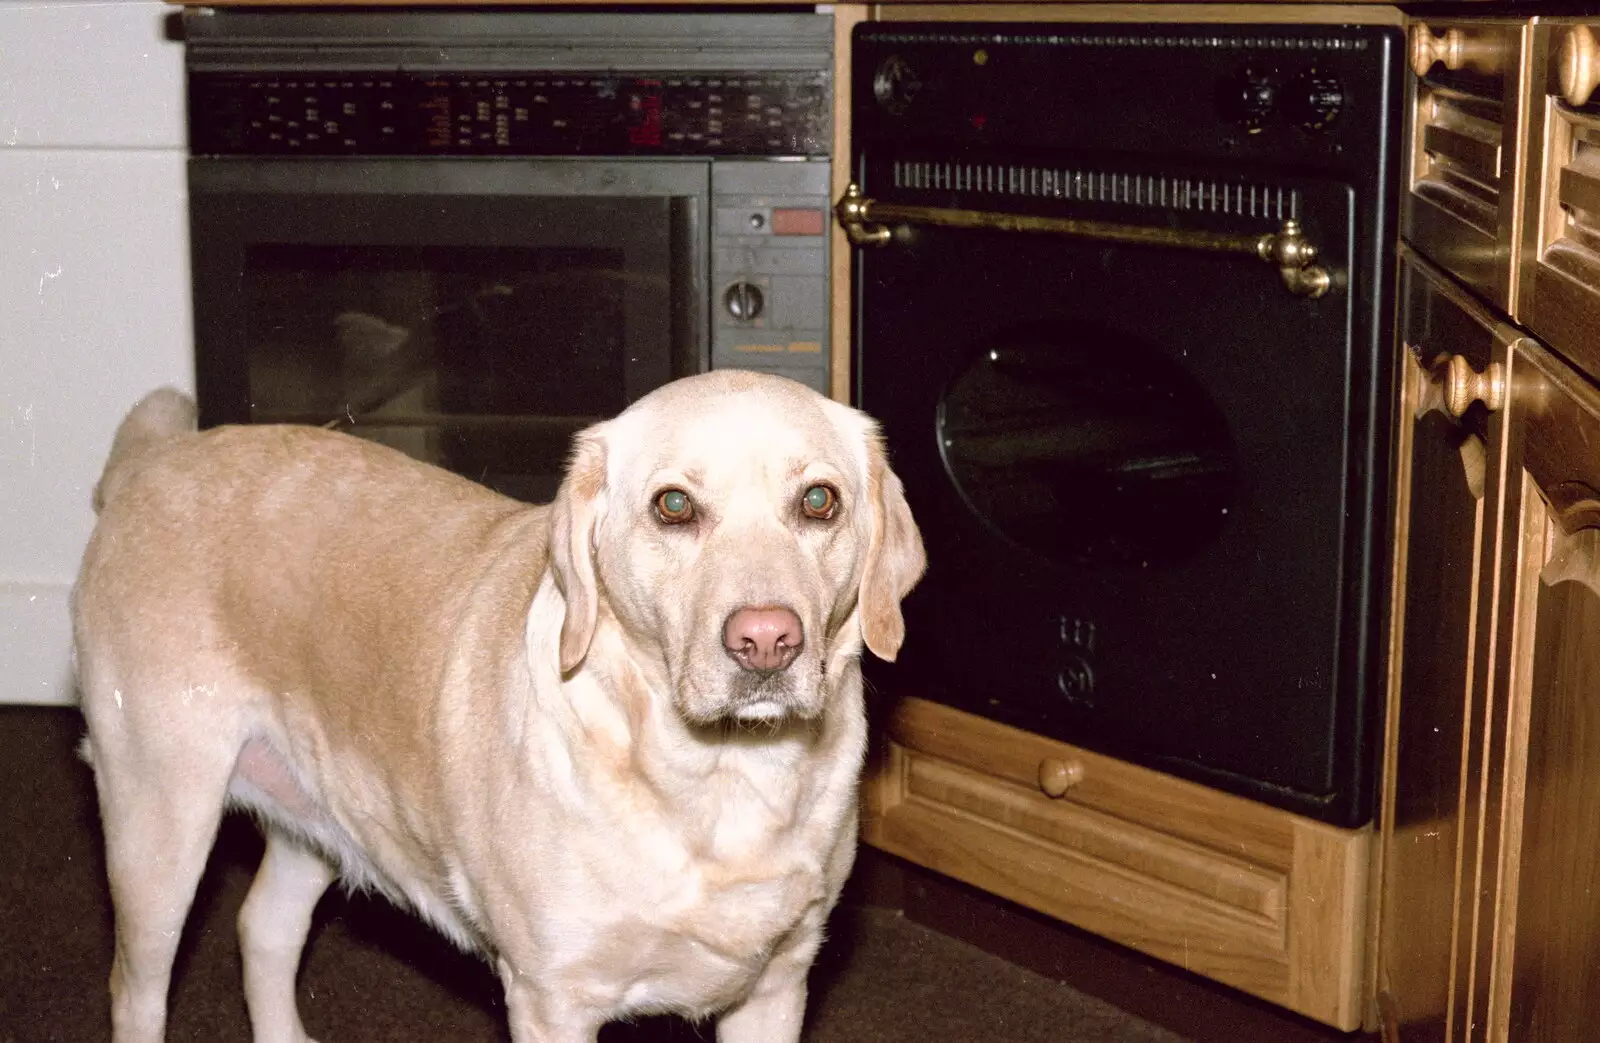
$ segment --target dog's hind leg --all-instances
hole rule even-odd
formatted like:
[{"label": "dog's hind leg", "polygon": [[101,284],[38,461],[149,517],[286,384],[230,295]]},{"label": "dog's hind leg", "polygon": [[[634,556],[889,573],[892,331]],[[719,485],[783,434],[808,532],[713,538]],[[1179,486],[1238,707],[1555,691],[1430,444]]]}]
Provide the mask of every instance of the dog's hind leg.
[{"label": "dog's hind leg", "polygon": [[[219,825],[233,763],[222,751],[127,744],[125,734],[110,735],[91,726],[91,746],[106,842],[107,869],[115,912],[115,949],[110,983],[114,1043],[160,1043],[164,1036],[170,975],[183,927]],[[107,740],[119,747],[114,752],[105,747]]]},{"label": "dog's hind leg", "polygon": [[238,919],[246,996],[255,1043],[309,1043],[297,1009],[295,983],[300,957],[317,902],[337,874],[325,859],[273,828],[266,828],[267,843],[263,859]]}]

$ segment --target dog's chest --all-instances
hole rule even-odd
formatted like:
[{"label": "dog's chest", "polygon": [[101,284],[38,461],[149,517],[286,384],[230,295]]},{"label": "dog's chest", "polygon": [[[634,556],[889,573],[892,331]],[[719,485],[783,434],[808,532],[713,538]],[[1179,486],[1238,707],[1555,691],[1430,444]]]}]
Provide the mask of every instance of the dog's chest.
[{"label": "dog's chest", "polygon": [[826,901],[827,891],[822,868],[810,858],[791,858],[779,867],[756,872],[699,865],[672,881],[659,876],[657,886],[634,887],[629,895],[616,894],[613,909],[623,914],[595,926],[588,966],[602,975],[612,975],[621,1011],[676,1010],[694,1014],[714,1012],[743,996],[775,951],[810,911]]}]

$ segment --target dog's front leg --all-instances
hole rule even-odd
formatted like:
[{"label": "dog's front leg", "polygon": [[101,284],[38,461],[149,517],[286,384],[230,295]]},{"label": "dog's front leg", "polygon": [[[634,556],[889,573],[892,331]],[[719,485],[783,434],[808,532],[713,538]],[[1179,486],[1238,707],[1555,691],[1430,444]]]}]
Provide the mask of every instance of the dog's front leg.
[{"label": "dog's front leg", "polygon": [[821,941],[821,932],[816,923],[807,922],[798,929],[767,965],[749,994],[740,1004],[725,1011],[717,1020],[717,1043],[799,1043],[807,995],[807,976]]},{"label": "dog's front leg", "polygon": [[584,1009],[556,990],[547,989],[523,971],[517,969],[504,957],[496,962],[505,992],[511,1043],[596,1043],[601,1022],[592,1011]]}]

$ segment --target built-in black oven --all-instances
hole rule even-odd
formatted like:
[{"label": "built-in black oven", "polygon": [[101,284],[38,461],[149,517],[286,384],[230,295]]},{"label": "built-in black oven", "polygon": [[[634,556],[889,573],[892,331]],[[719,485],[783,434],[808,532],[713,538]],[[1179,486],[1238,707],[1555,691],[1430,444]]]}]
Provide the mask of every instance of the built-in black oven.
[{"label": "built-in black oven", "polygon": [[858,26],[854,41],[852,193],[837,208],[856,246],[857,400],[879,419],[928,547],[929,571],[906,605],[908,640],[898,663],[873,670],[877,689],[933,699],[1333,822],[1356,825],[1371,815],[1375,718],[1385,680],[1395,222],[1401,88],[1399,30],[1381,27],[888,23]]},{"label": "built-in black oven", "polygon": [[582,14],[535,12],[286,12],[203,10],[186,15],[191,155],[190,193],[198,395],[203,423],[292,422],[343,427],[533,501],[553,496],[572,433],[675,377],[723,365],[771,370],[828,390],[827,218],[830,138],[832,18],[816,14]]}]

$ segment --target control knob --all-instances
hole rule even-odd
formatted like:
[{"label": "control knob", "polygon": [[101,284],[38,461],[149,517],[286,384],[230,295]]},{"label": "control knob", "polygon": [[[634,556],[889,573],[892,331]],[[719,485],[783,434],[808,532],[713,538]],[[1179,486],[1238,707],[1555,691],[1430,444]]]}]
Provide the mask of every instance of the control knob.
[{"label": "control knob", "polygon": [[1345,101],[1342,85],[1333,75],[1314,67],[1297,76],[1287,88],[1284,103],[1285,113],[1291,121],[1307,131],[1318,132],[1324,131],[1337,120]]},{"label": "control knob", "polygon": [[1222,81],[1217,88],[1216,101],[1218,110],[1224,118],[1245,128],[1253,133],[1259,131],[1266,118],[1271,114],[1277,99],[1277,87],[1267,75],[1257,70],[1246,68],[1236,75]]},{"label": "control knob", "polygon": [[741,281],[733,284],[726,291],[723,298],[724,307],[731,317],[740,321],[752,321],[762,313],[764,306],[764,295],[759,287],[748,282]]},{"label": "control knob", "polygon": [[882,61],[875,72],[873,80],[873,95],[879,106],[892,115],[899,115],[906,111],[923,86],[920,76],[906,60],[898,55],[891,55]]}]

